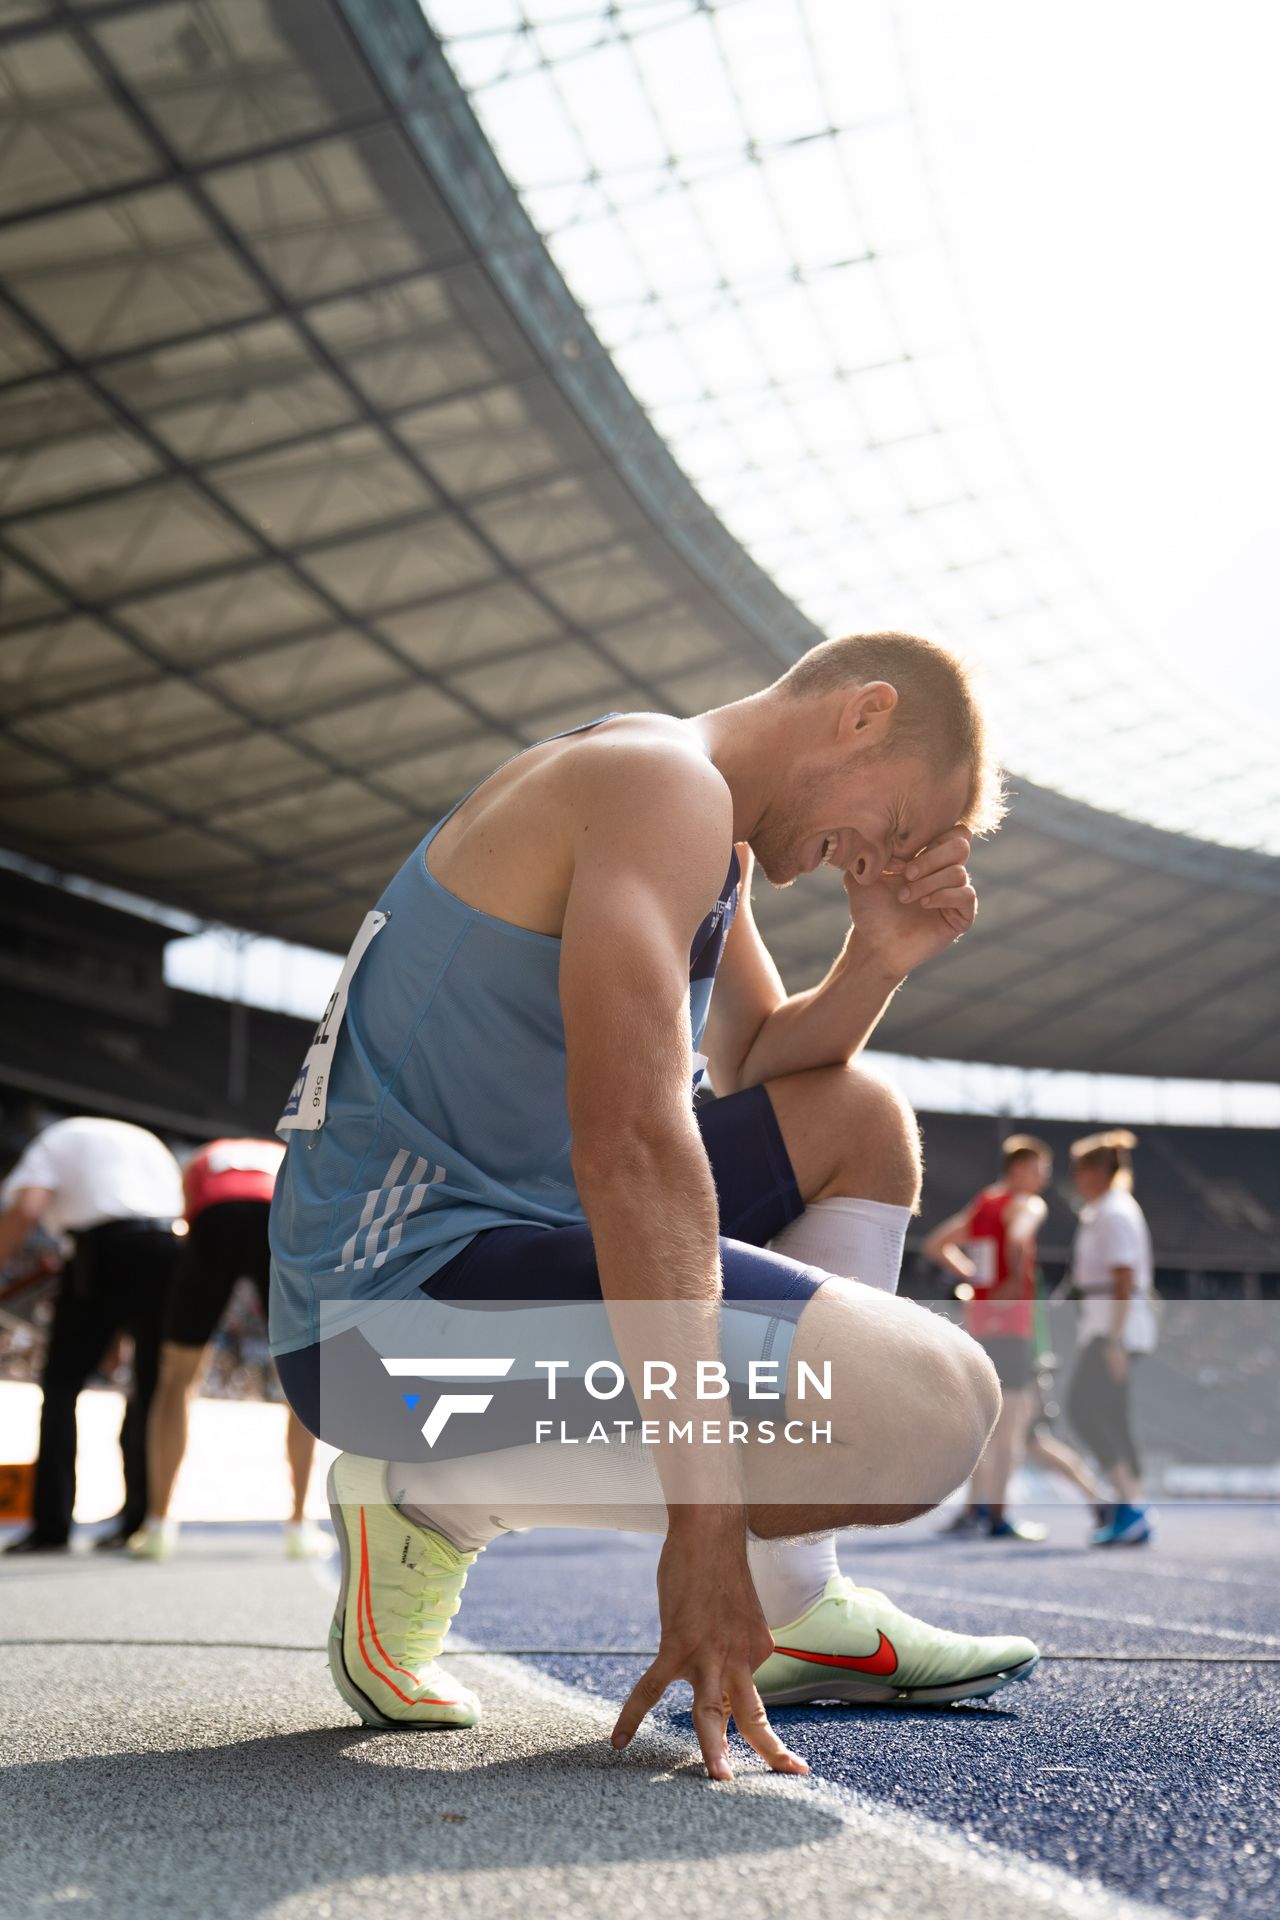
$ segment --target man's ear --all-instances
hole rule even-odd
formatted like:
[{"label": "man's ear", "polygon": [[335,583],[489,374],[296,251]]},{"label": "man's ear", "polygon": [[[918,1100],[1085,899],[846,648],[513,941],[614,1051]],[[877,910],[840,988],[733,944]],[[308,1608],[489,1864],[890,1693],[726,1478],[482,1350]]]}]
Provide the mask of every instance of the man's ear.
[{"label": "man's ear", "polygon": [[841,745],[863,747],[880,744],[886,736],[893,711],[898,703],[897,691],[892,684],[884,681],[872,681],[857,688],[846,698],[840,713],[837,736]]}]

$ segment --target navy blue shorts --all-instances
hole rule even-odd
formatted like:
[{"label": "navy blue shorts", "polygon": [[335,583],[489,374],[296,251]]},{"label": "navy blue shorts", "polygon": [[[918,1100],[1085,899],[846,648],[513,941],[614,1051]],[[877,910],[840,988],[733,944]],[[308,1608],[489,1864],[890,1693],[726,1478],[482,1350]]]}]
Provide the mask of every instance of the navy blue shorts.
[{"label": "navy blue shorts", "polygon": [[[804,1205],[768,1093],[761,1086],[698,1106],[697,1117],[717,1191],[723,1283],[722,1354],[731,1384],[741,1388],[753,1359],[785,1363],[798,1316],[827,1275],[767,1250],[767,1243],[802,1212]],[[518,1225],[481,1231],[453,1260],[422,1285],[430,1300],[483,1313],[487,1303],[515,1306],[602,1300],[591,1230],[586,1223],[560,1228]],[[303,1424],[330,1444],[375,1458],[425,1458],[410,1445],[400,1402],[388,1403],[387,1376],[377,1355],[358,1328],[276,1359],[284,1393]],[[581,1416],[589,1423],[599,1410],[589,1399],[579,1397]],[[497,1392],[515,1398],[519,1384],[513,1380]],[[447,1457],[447,1445],[437,1444],[433,1457]],[[343,1391],[335,1394],[330,1383],[340,1379]],[[329,1388],[321,1394],[322,1370]]]},{"label": "navy blue shorts", "polygon": [[[717,1192],[726,1299],[765,1298],[808,1298],[814,1287],[805,1283],[805,1268],[779,1272],[775,1262],[751,1258],[803,1210],[803,1202],[769,1096],[762,1085],[700,1105],[695,1111]],[[562,1228],[518,1226],[491,1229],[477,1235],[454,1260],[431,1276],[423,1291],[443,1301],[601,1299],[592,1234],[586,1223]]]}]

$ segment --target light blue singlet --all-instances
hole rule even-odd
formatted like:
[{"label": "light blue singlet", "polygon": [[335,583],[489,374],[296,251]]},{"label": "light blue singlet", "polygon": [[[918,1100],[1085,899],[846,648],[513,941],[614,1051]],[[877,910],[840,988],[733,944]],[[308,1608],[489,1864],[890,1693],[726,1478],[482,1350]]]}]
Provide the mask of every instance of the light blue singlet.
[{"label": "light blue singlet", "polygon": [[[325,1121],[317,1132],[291,1132],[272,1207],[271,1347],[278,1355],[306,1347],[326,1336],[357,1320],[358,1307],[346,1316],[332,1302],[409,1299],[483,1229],[519,1224],[564,1227],[585,1219],[571,1171],[564,1038],[559,1001],[560,939],[520,928],[468,906],[437,882],[426,866],[427,849],[456,806],[418,846],[378,899],[387,919],[355,969],[329,1072]],[[691,1049],[700,1046],[715,971],[737,905],[739,872],[734,854],[724,886],[692,943],[690,975]],[[607,991],[608,955],[601,955],[601,991]]]}]

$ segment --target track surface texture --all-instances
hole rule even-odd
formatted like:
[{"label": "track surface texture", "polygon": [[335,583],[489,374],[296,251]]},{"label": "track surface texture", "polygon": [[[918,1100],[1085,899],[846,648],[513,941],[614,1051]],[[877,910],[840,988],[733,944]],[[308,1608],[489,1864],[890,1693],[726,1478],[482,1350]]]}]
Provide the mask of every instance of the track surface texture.
[{"label": "track surface texture", "polygon": [[1049,1652],[1215,1655],[1210,1662],[1046,1662],[1032,1680],[974,1706],[911,1712],[813,1707],[779,1710],[775,1723],[814,1769],[809,1783],[768,1778],[744,1751],[732,1785],[704,1781],[684,1700],[674,1694],[624,1757],[606,1747],[612,1715],[642,1660],[574,1652],[500,1658],[487,1649],[652,1647],[654,1540],[571,1532],[510,1536],[480,1558],[458,1622],[470,1651],[455,1662],[486,1702],[481,1729],[441,1735],[380,1733],[358,1727],[332,1689],[320,1650],[336,1569],[284,1564],[273,1529],[190,1529],[174,1562],[141,1566],[97,1554],[1,1563],[0,1916],[271,1915],[300,1920],[346,1920],[347,1915],[736,1915],[818,1914],[1040,1920],[1040,1916],[1273,1916],[1279,1909],[1280,1666],[1243,1663],[1242,1655],[1280,1655],[1280,1509],[1164,1509],[1156,1548],[1122,1555],[1088,1551],[1080,1512],[1057,1510],[1044,1546],[938,1541],[934,1521],[841,1542],[845,1571],[946,1625],[1030,1631]]}]

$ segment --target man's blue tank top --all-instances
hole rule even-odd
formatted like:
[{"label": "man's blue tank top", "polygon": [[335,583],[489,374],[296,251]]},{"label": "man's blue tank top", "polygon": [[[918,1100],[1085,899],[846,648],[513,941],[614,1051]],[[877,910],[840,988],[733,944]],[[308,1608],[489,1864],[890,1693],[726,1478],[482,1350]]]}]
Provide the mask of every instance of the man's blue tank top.
[{"label": "man's blue tank top", "polygon": [[[560,941],[492,917],[465,904],[430,875],[425,859],[432,840],[469,794],[424,839],[384,890],[377,905],[388,917],[357,965],[330,1063],[324,1124],[315,1132],[291,1131],[272,1206],[271,1346],[276,1354],[300,1349],[356,1320],[334,1303],[410,1298],[481,1230],[518,1224],[560,1228],[585,1218],[571,1170],[564,1038],[559,999]],[[722,891],[696,932],[689,961],[691,1050],[700,1046],[715,974],[738,901],[740,872],[734,853]],[[608,955],[601,955],[601,990],[608,991]]]}]

